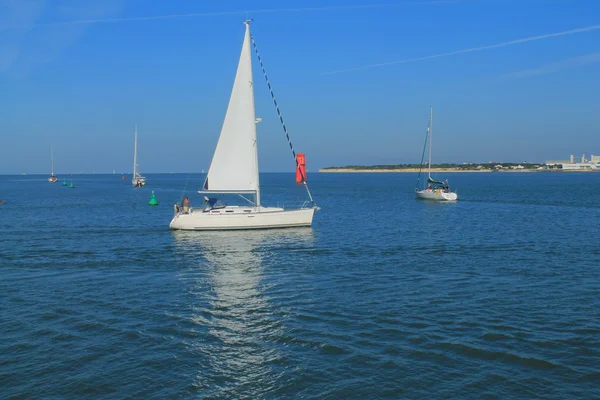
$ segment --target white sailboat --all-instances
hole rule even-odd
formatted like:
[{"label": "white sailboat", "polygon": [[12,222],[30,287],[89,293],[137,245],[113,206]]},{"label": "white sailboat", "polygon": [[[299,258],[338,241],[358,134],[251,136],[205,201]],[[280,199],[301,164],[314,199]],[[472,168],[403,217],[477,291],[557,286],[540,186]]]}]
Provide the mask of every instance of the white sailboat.
[{"label": "white sailboat", "polygon": [[143,176],[138,172],[137,153],[137,125],[135,126],[134,141],[134,155],[133,170],[132,185],[135,187],[143,187],[146,183],[146,178]]},{"label": "white sailboat", "polygon": [[[256,125],[260,120],[256,118],[255,111],[253,85],[250,22],[245,20],[245,35],[234,83],[218,142],[202,189],[198,192],[204,195],[204,203],[200,209],[190,208],[189,200],[185,198],[181,209],[175,204],[175,214],[169,225],[171,229],[190,230],[222,230],[275,228],[311,226],[316,207],[305,183],[310,200],[298,209],[287,209],[276,207],[265,207],[261,205],[259,178]],[[247,201],[249,206],[226,205],[210,195],[235,194]]]},{"label": "white sailboat", "polygon": [[[418,174],[416,193],[417,198],[438,201],[455,201],[458,197],[456,193],[450,191],[447,180],[444,182],[434,180],[431,176],[431,165],[432,143],[432,120],[433,114],[432,107],[430,107],[430,112],[429,121],[425,143],[425,145],[429,144],[428,167],[428,176],[426,186],[422,189],[419,188],[419,182],[421,173],[420,169]],[[423,164],[423,158],[422,156],[421,167]],[[424,157],[424,150],[423,155]]]},{"label": "white sailboat", "polygon": [[57,182],[58,180],[54,173],[54,164],[53,149],[51,144],[51,174],[48,178],[48,182],[53,183]]}]

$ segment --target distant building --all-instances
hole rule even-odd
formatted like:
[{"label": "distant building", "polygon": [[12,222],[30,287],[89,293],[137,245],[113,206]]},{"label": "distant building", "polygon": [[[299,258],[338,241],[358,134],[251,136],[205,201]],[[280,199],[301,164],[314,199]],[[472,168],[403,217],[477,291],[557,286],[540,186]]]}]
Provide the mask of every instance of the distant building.
[{"label": "distant building", "polygon": [[569,163],[565,164],[562,164],[562,169],[565,170],[585,170],[592,169],[593,165],[589,163]]},{"label": "distant building", "polygon": [[581,162],[575,162],[575,158],[574,155],[570,155],[570,160],[545,160],[546,167],[555,167],[560,166],[564,170],[600,170],[600,156],[591,155],[589,160],[586,159],[585,154],[582,154],[581,158]]}]

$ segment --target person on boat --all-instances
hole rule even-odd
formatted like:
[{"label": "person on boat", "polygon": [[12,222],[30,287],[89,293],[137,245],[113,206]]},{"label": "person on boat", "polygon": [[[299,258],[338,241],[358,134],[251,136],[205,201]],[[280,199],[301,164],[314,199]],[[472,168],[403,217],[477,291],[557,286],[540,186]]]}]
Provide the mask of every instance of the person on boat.
[{"label": "person on boat", "polygon": [[182,202],[182,205],[183,213],[188,214],[189,210],[189,199],[186,197],[185,196]]}]

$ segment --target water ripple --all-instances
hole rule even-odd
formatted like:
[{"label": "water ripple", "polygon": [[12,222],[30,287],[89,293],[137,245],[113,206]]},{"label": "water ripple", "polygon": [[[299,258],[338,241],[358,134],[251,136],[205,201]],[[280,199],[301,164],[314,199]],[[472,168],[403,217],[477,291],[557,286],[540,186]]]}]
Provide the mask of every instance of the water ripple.
[{"label": "water ripple", "polygon": [[[87,177],[74,194],[25,179],[15,183],[11,205],[24,192],[24,206],[36,212],[14,214],[4,207],[0,229],[0,391],[2,398],[327,398],[534,398],[559,399],[599,398],[600,326],[600,251],[589,228],[600,223],[599,199],[581,195],[580,187],[599,188],[598,175],[539,175],[523,176],[517,185],[509,176],[456,175],[452,180],[463,181],[465,201],[443,205],[415,201],[410,194],[414,177],[367,175],[316,176],[314,189],[322,207],[313,228],[261,232],[205,233],[170,232],[166,227],[171,212],[161,206],[178,200],[185,177],[175,175],[155,176],[160,208],[146,208],[148,191],[125,188],[110,176]],[[279,190],[286,175],[267,175],[261,182],[267,203],[269,189],[294,202],[298,193]],[[553,196],[532,197],[530,189]]]}]

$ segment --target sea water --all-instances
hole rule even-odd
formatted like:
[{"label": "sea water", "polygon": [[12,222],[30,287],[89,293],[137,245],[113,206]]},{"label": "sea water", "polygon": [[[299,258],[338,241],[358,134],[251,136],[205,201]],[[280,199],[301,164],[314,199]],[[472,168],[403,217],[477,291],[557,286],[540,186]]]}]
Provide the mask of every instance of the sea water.
[{"label": "sea water", "polygon": [[[319,207],[312,228],[258,231],[214,232],[180,232],[167,229],[175,204],[186,194],[197,207],[202,199],[196,192],[204,178],[199,174],[148,174],[147,188],[136,188],[118,175],[79,175],[72,177],[75,189],[47,182],[46,176],[0,176],[0,211],[0,398],[253,398],[359,399],[374,398],[499,398],[588,399],[600,397],[600,240],[600,173],[447,173],[451,189],[458,191],[458,203],[433,203],[414,199],[414,173],[308,174],[310,188]],[[294,184],[294,174],[261,174],[263,205],[299,206],[305,198],[303,186]],[[153,189],[160,204],[156,208],[146,205]]]}]

